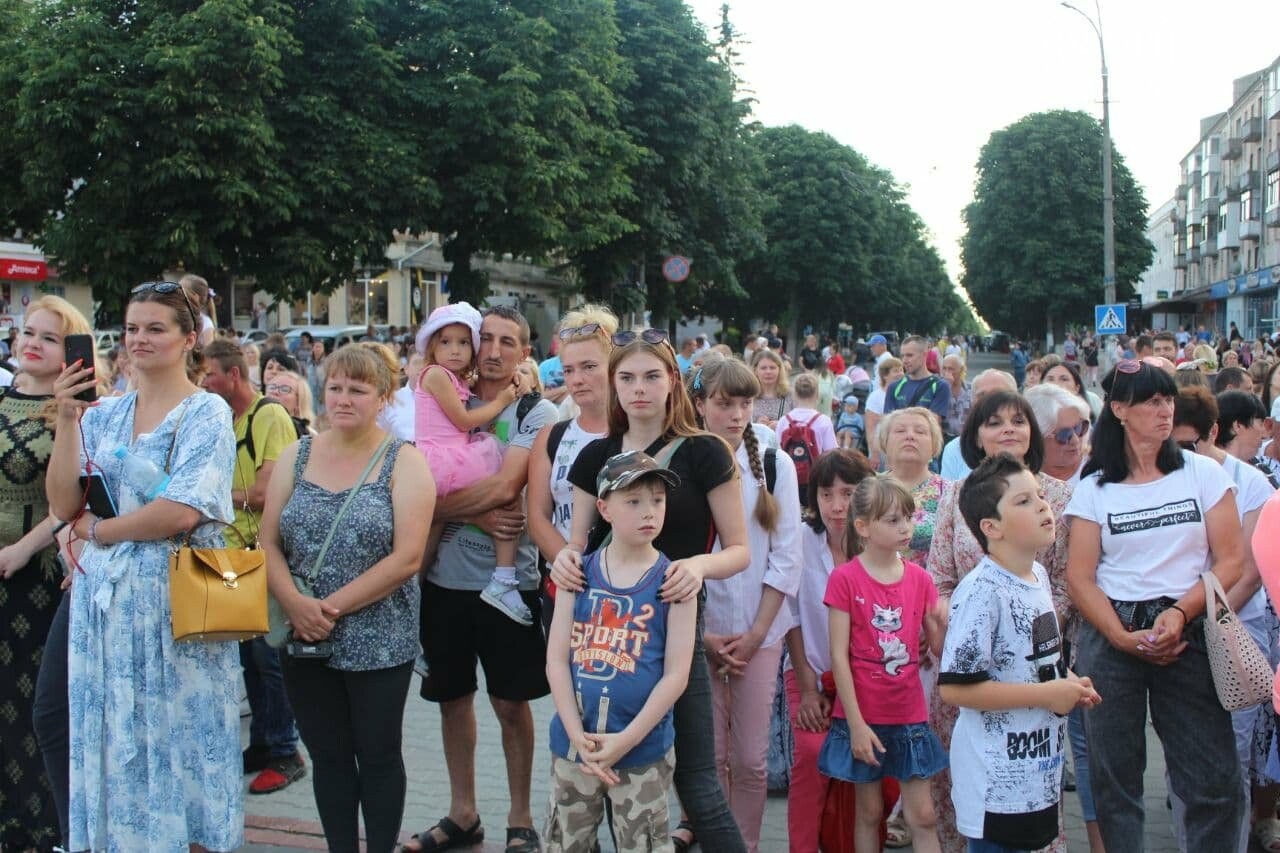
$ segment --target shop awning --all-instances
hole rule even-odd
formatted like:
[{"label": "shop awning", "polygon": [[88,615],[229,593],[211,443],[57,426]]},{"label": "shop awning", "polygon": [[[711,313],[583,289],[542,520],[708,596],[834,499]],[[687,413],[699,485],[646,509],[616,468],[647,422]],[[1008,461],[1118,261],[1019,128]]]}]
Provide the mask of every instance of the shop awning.
[{"label": "shop awning", "polygon": [[42,260],[0,257],[0,279],[9,280],[44,281],[48,278],[47,263]]}]

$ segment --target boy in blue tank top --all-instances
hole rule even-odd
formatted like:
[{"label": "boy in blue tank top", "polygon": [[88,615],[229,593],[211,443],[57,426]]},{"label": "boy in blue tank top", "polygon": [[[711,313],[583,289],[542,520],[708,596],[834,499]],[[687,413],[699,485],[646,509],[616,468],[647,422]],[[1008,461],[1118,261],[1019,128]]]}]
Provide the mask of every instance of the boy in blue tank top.
[{"label": "boy in blue tank top", "polygon": [[693,653],[697,599],[675,604],[662,601],[659,592],[670,561],[652,545],[664,525],[668,486],[679,486],[679,477],[642,452],[631,451],[611,457],[598,475],[598,511],[612,525],[612,539],[584,558],[585,589],[578,594],[559,589],[548,639],[547,675],[556,709],[549,733],[553,758],[553,790],[544,839],[548,853],[593,849],[607,796],[612,801],[614,829],[619,850],[671,850],[667,800],[674,768],[672,707],[686,687]]}]

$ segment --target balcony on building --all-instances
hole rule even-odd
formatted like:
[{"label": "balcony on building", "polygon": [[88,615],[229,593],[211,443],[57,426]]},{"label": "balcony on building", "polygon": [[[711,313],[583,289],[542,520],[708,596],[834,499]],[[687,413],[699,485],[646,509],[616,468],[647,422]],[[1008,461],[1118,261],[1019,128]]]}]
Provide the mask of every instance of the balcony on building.
[{"label": "balcony on building", "polygon": [[1227,203],[1232,202],[1238,199],[1241,191],[1237,181],[1233,180],[1224,180],[1222,189],[1218,196],[1220,203]]},{"label": "balcony on building", "polygon": [[1253,117],[1244,121],[1241,128],[1241,137],[1244,142],[1257,142],[1261,140],[1262,132],[1262,121],[1260,117]]},{"label": "balcony on building", "polygon": [[1188,262],[1194,264],[1198,264],[1200,260],[1200,245],[1195,245],[1190,248],[1187,255]]},{"label": "balcony on building", "polygon": [[1280,149],[1271,151],[1267,156],[1266,161],[1266,171],[1268,172],[1275,171],[1280,168]]},{"label": "balcony on building", "polygon": [[1201,255],[1202,259],[1212,257],[1216,257],[1218,253],[1218,240],[1222,234],[1217,235],[1207,235],[1200,245]]},{"label": "balcony on building", "polygon": [[1175,189],[1175,199],[1178,201],[1186,201],[1189,187],[1186,183],[1180,183]]},{"label": "balcony on building", "polygon": [[1199,227],[1204,216],[1204,209],[1202,204],[1198,204],[1188,209],[1187,218],[1192,227]]},{"label": "balcony on building", "polygon": [[1267,210],[1265,217],[1266,224],[1270,227],[1280,227],[1280,205],[1274,206]]},{"label": "balcony on building", "polygon": [[1198,166],[1188,173],[1187,184],[1193,188],[1198,188],[1201,182],[1202,174],[1200,167]]},{"label": "balcony on building", "polygon": [[1205,157],[1202,162],[1201,170],[1204,175],[1216,175],[1221,173],[1221,157],[1217,154],[1212,154]]},{"label": "balcony on building", "polygon": [[1204,199],[1202,206],[1203,212],[1202,216],[1208,217],[1212,217],[1218,214],[1220,206],[1219,197],[1215,194]]},{"label": "balcony on building", "polygon": [[1258,170],[1246,170],[1239,175],[1236,181],[1237,188],[1241,191],[1252,189],[1261,190],[1260,174]]},{"label": "balcony on building", "polygon": [[1226,227],[1219,231],[1216,237],[1216,245],[1219,250],[1234,249],[1238,249],[1240,245],[1238,230],[1229,223]]},{"label": "balcony on building", "polygon": [[1239,236],[1241,240],[1252,241],[1259,241],[1261,230],[1259,221],[1255,218],[1241,221],[1239,227]]},{"label": "balcony on building", "polygon": [[1223,161],[1232,161],[1240,158],[1242,151],[1242,141],[1240,137],[1236,136],[1232,136],[1225,139],[1221,157]]}]

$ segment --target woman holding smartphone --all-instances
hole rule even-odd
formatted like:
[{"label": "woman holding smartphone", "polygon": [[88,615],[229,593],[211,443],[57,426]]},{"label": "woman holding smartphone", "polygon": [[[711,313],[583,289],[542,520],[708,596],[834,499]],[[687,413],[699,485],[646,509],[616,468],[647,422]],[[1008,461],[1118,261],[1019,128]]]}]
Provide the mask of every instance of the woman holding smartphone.
[{"label": "woman holding smartphone", "polygon": [[[168,577],[171,539],[192,532],[193,547],[222,548],[221,528],[233,519],[230,497],[235,445],[230,408],[219,396],[204,393],[187,378],[202,360],[196,341],[199,318],[181,286],[172,282],[146,282],[133,290],[126,312],[125,337],[137,390],[92,404],[74,396],[95,386],[93,371],[78,360],[66,366],[52,386],[57,407],[56,431],[46,484],[52,513],[71,522],[75,537],[84,542],[72,588],[69,640],[70,798],[69,849],[174,850],[189,847],[223,851],[236,849],[243,841],[242,768],[239,733],[239,656],[236,642],[173,642]],[[88,470],[102,473],[119,514],[101,519],[84,509],[80,477]]]}]

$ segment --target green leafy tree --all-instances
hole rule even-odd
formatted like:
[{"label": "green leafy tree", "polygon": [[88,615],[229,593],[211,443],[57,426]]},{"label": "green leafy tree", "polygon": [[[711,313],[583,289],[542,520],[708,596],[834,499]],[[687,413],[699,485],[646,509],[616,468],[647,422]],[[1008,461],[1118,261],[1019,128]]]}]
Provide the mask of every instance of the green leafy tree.
[{"label": "green leafy tree", "polygon": [[[628,170],[634,193],[618,210],[634,227],[616,238],[576,256],[588,296],[607,300],[619,310],[649,307],[656,321],[703,313],[717,313],[730,300],[744,296],[736,280],[736,260],[761,248],[760,198],[754,180],[758,162],[743,125],[750,107],[736,92],[732,48],[733,32],[726,16],[722,19],[719,54],[683,0],[616,0],[616,14],[621,37],[619,48],[627,72],[618,78],[619,117],[641,155]],[[668,254],[681,254],[693,260],[688,280],[677,284],[667,283],[659,269]],[[623,285],[643,280],[646,294]]]},{"label": "green leafy tree", "polygon": [[[1092,316],[1092,305],[1102,302],[1102,134],[1100,124],[1088,114],[1072,111],[1056,111],[1029,115],[992,135],[980,153],[974,199],[963,211],[968,230],[962,241],[963,283],[977,309],[991,325],[1017,333],[1041,336],[1052,323],[1059,328],[1068,321],[1085,321]],[[1124,300],[1132,291],[1133,283],[1150,264],[1154,248],[1145,235],[1147,200],[1118,152],[1113,152],[1113,169],[1117,297]]]},{"label": "green leafy tree", "polygon": [[789,324],[793,339],[802,325],[833,332],[838,322],[850,322],[856,329],[893,328],[932,332],[941,328],[961,303],[935,250],[926,241],[923,225],[888,172],[870,165],[860,153],[825,134],[793,126],[762,129],[753,139],[764,164],[759,185],[767,198],[764,216],[766,248],[745,262],[738,270],[750,296],[740,313]]},{"label": "green leafy tree", "polygon": [[631,194],[627,170],[637,154],[619,123],[614,88],[624,70],[616,51],[618,35],[611,4],[585,0],[424,0],[414,5],[403,49],[412,72],[404,108],[417,124],[421,166],[436,177],[439,193],[424,213],[432,228],[444,235],[443,253],[453,265],[449,278],[451,297],[479,303],[489,294],[485,276],[470,265],[473,254],[485,252],[542,258],[555,251],[569,257],[613,239],[633,226],[618,210]]}]

